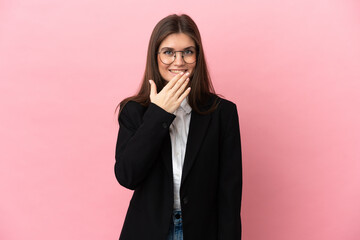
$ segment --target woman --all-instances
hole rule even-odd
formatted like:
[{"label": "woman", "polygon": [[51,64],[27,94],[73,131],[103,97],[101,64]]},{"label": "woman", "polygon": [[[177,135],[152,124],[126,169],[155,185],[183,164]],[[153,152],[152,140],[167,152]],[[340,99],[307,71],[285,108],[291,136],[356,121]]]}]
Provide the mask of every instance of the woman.
[{"label": "woman", "polygon": [[120,104],[119,122],[120,126],[116,146],[115,174],[118,181],[124,187],[134,190],[120,237],[121,240],[160,240],[180,239],[191,240],[214,239],[241,240],[241,229],[240,212],[242,185],[242,169],[239,124],[236,105],[216,95],[210,80],[205,60],[204,53],[199,31],[193,20],[187,15],[170,15],[159,22],[154,29],[149,42],[145,73],[140,90],[136,95],[123,100]]}]

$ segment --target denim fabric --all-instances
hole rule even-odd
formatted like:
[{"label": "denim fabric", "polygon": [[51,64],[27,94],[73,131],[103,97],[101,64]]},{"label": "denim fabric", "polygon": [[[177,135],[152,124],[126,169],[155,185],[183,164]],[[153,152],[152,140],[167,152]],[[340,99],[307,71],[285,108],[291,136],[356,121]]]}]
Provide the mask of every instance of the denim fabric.
[{"label": "denim fabric", "polygon": [[181,211],[174,210],[173,213],[172,220],[170,226],[168,235],[167,240],[183,240],[183,233],[182,222],[182,218]]}]

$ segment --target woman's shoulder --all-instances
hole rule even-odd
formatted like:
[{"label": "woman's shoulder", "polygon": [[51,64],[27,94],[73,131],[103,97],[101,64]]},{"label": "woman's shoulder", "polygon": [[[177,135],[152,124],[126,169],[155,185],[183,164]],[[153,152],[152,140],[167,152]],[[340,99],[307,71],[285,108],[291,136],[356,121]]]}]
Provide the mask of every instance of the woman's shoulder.
[{"label": "woman's shoulder", "polygon": [[227,129],[226,132],[231,128],[233,128],[237,125],[239,125],[239,118],[237,109],[237,105],[234,102],[223,97],[219,97],[218,100],[219,102],[217,110],[217,118],[219,119],[220,123],[222,129]]},{"label": "woman's shoulder", "polygon": [[220,113],[224,114],[228,113],[232,113],[232,112],[237,110],[237,108],[236,104],[232,101],[220,95],[221,96],[213,94],[212,99],[213,99],[212,102],[215,101],[216,101],[218,105],[217,110]]},{"label": "woman's shoulder", "polygon": [[219,97],[220,105],[221,103],[222,107],[227,108],[231,108],[236,107],[236,104],[234,102],[222,97]]},{"label": "woman's shoulder", "polygon": [[138,102],[133,100],[128,100],[130,101],[127,101],[121,109],[121,112],[123,112],[123,111],[128,113],[135,112],[144,112],[146,108],[144,105]]},{"label": "woman's shoulder", "polygon": [[122,107],[121,105],[120,111],[118,115],[118,119],[120,123],[122,119],[141,119],[146,109],[147,108],[140,103],[133,100],[128,100],[130,101],[126,101]]}]

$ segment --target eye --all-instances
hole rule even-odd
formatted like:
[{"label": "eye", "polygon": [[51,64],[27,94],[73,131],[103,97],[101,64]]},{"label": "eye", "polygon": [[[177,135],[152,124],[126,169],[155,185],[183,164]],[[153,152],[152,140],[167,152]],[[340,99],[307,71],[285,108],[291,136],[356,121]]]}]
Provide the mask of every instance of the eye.
[{"label": "eye", "polygon": [[162,52],[164,53],[162,54],[167,55],[174,55],[174,52],[170,50],[166,50]]},{"label": "eye", "polygon": [[186,55],[191,55],[195,52],[192,50],[185,50],[184,53]]}]

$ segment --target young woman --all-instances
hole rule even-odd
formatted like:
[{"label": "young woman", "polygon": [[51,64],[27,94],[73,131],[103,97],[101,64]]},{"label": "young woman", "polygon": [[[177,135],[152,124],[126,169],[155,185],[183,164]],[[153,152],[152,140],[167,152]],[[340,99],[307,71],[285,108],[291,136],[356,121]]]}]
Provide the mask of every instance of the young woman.
[{"label": "young woman", "polygon": [[216,95],[209,77],[199,30],[193,20],[187,15],[170,15],[159,22],[154,29],[149,42],[146,67],[140,90],[136,95],[123,100],[120,104],[119,122],[120,126],[116,146],[115,174],[118,181],[124,187],[134,190],[120,236],[120,240],[170,240],[174,239],[197,240],[241,240],[241,228],[240,213],[242,186],[242,171],[240,137],[237,109],[235,104]]}]

